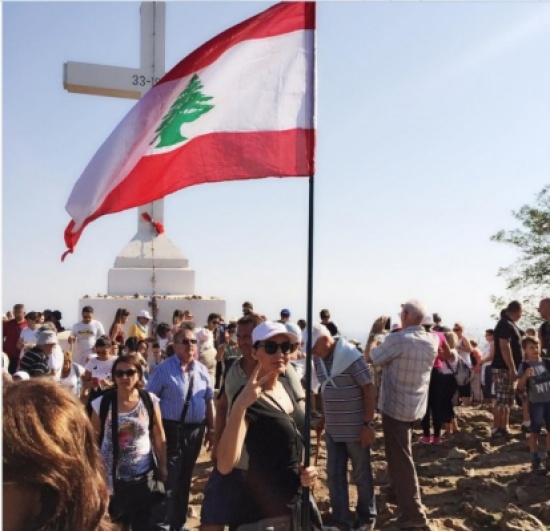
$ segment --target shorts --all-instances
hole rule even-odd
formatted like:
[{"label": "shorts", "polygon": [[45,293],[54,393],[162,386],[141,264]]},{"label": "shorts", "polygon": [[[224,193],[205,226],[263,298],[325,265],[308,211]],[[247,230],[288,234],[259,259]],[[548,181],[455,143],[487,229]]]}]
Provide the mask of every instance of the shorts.
[{"label": "shorts", "polygon": [[496,404],[498,405],[510,407],[514,405],[515,392],[513,384],[510,380],[509,371],[508,369],[498,369],[493,367],[492,371],[492,375],[495,388],[495,392]]},{"label": "shorts", "polygon": [[540,434],[543,423],[544,421],[547,432],[550,433],[550,402],[546,402],[542,403],[529,403],[530,419],[530,425],[531,433],[535,433]]},{"label": "shorts", "polygon": [[201,509],[201,524],[208,525],[220,525],[231,526],[238,525],[241,519],[239,511],[243,506],[242,494],[243,490],[245,471],[241,469],[233,469],[229,474],[223,475],[214,467],[206,485],[204,491],[204,497]]},{"label": "shorts", "polygon": [[470,398],[471,396],[471,385],[472,384],[468,383],[464,385],[458,385],[458,393],[460,398]]}]

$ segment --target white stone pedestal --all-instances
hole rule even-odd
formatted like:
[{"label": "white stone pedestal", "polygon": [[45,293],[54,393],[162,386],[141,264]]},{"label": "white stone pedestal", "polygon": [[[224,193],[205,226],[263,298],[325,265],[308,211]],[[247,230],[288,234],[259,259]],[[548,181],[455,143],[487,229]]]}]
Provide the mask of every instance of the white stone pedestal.
[{"label": "white stone pedestal", "polygon": [[164,233],[153,237],[151,225],[140,218],[138,225],[138,231],[134,237],[118,256],[108,274],[108,294],[88,295],[79,300],[79,317],[83,306],[92,306],[95,318],[103,324],[107,333],[118,308],[126,308],[130,313],[126,333],[135,320],[138,312],[146,309],[152,316],[151,297],[155,292],[158,308],[157,323],[164,322],[171,324],[174,310],[190,310],[194,317],[195,323],[199,326],[205,325],[209,314],[214,312],[225,316],[225,301],[214,297],[204,297],[195,294],[195,271],[189,268],[189,261]]}]

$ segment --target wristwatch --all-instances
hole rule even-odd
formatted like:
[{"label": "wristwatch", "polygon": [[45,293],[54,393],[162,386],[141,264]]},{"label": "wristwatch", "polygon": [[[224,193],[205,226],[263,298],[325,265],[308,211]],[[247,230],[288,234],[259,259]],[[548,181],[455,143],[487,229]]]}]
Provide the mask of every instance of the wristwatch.
[{"label": "wristwatch", "polygon": [[366,426],[374,430],[375,429],[375,425],[374,421],[365,421],[364,424],[364,426]]}]

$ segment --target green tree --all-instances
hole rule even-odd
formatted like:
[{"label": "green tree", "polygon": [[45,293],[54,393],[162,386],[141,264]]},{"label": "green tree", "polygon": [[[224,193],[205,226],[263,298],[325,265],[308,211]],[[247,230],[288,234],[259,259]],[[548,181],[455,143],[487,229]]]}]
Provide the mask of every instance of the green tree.
[{"label": "green tree", "polygon": [[182,135],[181,130],[183,124],[197,120],[203,114],[211,110],[215,106],[205,103],[213,99],[211,96],[206,96],[201,93],[203,86],[197,74],[194,74],[186,87],[177,98],[161,121],[160,126],[155,130],[156,135],[150,144],[152,144],[160,138],[159,143],[154,147],[165,147],[184,142],[187,138]]},{"label": "green tree", "polygon": [[[537,195],[535,205],[524,205],[518,210],[513,212],[514,218],[520,222],[522,227],[508,231],[502,230],[490,237],[492,241],[508,244],[514,246],[520,254],[517,260],[511,265],[500,268],[498,275],[505,279],[507,290],[511,296],[509,300],[516,299],[527,304],[527,317],[532,321],[540,319],[536,311],[529,311],[530,306],[536,308],[539,299],[547,292],[550,285],[550,185],[546,185]],[[500,311],[503,297],[493,297],[493,301]]]}]

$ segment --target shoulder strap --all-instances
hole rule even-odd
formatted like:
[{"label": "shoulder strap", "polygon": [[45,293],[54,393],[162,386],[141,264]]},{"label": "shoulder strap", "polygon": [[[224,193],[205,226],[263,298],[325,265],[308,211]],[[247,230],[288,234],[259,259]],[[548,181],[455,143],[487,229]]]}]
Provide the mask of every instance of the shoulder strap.
[{"label": "shoulder strap", "polygon": [[112,402],[112,418],[111,422],[112,434],[112,447],[113,453],[112,472],[113,488],[115,484],[115,480],[117,476],[117,463],[119,448],[118,425],[118,404],[117,400],[116,389],[112,395],[111,404]]},{"label": "shoulder strap", "polygon": [[448,367],[455,376],[458,372],[458,364],[457,367],[457,371],[455,372],[452,367],[448,360],[445,360],[445,364],[446,363]]},{"label": "shoulder strap", "polygon": [[185,400],[180,419],[180,423],[182,424],[185,422],[185,418],[190,402],[192,396],[194,377],[194,372],[191,372],[190,375],[189,379],[188,390]]},{"label": "shoulder strap", "polygon": [[152,432],[154,421],[154,406],[150,394],[146,391],[140,388],[139,392],[139,396],[147,410],[149,417],[149,432],[152,436]]},{"label": "shoulder strap", "polygon": [[110,407],[114,396],[116,396],[116,391],[112,390],[104,394],[101,401],[100,406],[99,414],[100,420],[101,430],[99,438],[99,446],[101,447],[103,441],[105,430],[105,423],[108,413]]}]

